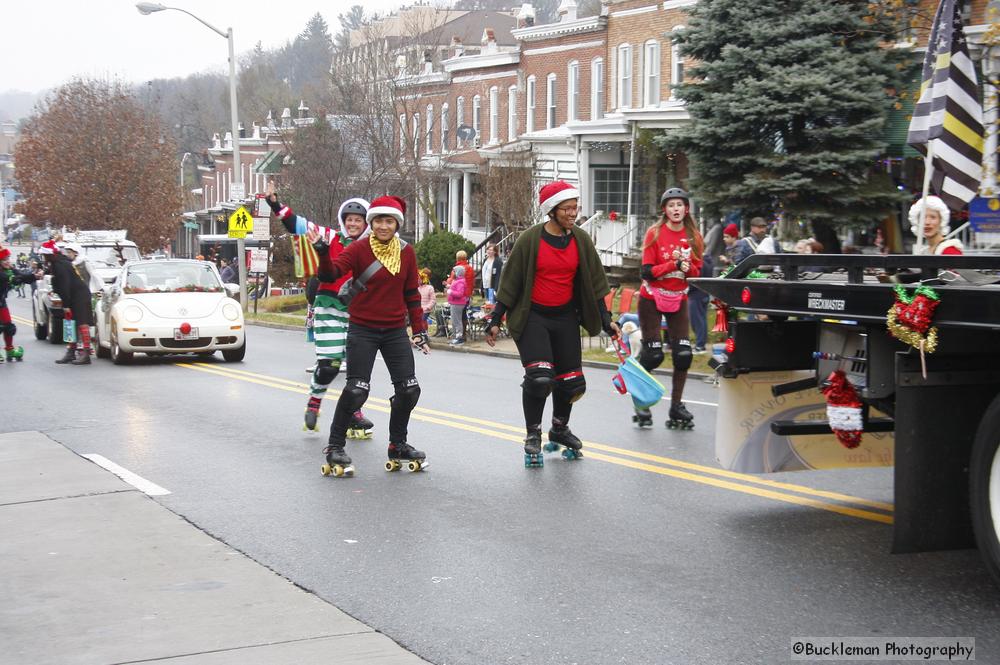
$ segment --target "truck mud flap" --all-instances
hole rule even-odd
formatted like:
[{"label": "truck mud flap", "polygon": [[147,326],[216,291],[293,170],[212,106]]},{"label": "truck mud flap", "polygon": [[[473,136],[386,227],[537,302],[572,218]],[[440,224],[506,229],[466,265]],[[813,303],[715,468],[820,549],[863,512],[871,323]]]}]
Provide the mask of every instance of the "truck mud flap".
[{"label": "truck mud flap", "polygon": [[969,548],[975,547],[969,507],[969,464],[971,449],[981,415],[1000,390],[1000,362],[1000,357],[986,353],[975,355],[926,355],[927,379],[922,376],[920,356],[913,352],[896,353],[894,525],[893,552],[900,553]]}]

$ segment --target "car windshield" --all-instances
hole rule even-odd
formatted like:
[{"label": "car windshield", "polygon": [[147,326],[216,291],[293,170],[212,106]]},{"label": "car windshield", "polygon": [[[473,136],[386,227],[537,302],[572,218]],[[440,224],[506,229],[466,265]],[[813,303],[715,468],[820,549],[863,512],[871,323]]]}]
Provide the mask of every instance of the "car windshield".
[{"label": "car windshield", "polygon": [[127,273],[123,290],[125,294],[153,293],[200,292],[222,292],[224,288],[217,275],[208,264],[185,263],[144,262],[129,267]]},{"label": "car windshield", "polygon": [[141,256],[137,248],[132,246],[114,245],[87,245],[82,247],[85,255],[87,259],[93,262],[99,267],[118,267],[130,260],[139,260]]}]

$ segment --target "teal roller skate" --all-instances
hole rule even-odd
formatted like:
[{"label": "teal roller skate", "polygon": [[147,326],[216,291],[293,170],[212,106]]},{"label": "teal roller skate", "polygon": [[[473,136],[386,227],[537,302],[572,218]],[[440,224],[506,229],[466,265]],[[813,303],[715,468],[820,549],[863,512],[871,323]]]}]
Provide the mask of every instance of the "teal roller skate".
[{"label": "teal roller skate", "polygon": [[541,450],[541,430],[530,430],[524,441],[524,463],[526,468],[540,468],[544,466],[544,459]]},{"label": "teal roller skate", "polygon": [[6,350],[6,354],[9,360],[23,362],[24,350],[22,346],[18,346],[11,349]]},{"label": "teal roller skate", "polygon": [[575,460],[583,457],[582,448],[582,441],[572,433],[568,426],[562,425],[553,425],[548,434],[549,442],[545,444],[545,452],[555,452],[562,448],[562,456],[567,460]]}]

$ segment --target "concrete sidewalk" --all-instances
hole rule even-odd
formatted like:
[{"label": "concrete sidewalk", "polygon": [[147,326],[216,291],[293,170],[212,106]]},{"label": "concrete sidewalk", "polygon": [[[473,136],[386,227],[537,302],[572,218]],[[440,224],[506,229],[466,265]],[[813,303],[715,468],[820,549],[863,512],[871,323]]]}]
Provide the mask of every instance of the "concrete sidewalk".
[{"label": "concrete sidewalk", "polygon": [[374,630],[210,536],[116,476],[38,432],[14,432],[0,436],[0,662],[20,665],[164,662],[180,665],[297,665],[313,663],[412,665],[426,662]]}]

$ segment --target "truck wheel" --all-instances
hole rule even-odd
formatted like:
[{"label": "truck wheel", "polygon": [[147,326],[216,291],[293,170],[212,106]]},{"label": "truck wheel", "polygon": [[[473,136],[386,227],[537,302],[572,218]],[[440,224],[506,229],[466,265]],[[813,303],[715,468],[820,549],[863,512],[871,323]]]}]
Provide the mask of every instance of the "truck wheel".
[{"label": "truck wheel", "polygon": [[1000,395],[998,395],[985,412],[977,430],[970,461],[970,496],[972,521],[976,539],[987,568],[999,585],[1000,583]]},{"label": "truck wheel", "polygon": [[63,344],[63,319],[55,317],[50,311],[48,322],[49,323],[48,338],[49,342],[53,344]]}]

